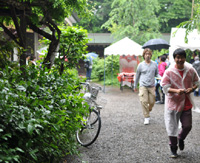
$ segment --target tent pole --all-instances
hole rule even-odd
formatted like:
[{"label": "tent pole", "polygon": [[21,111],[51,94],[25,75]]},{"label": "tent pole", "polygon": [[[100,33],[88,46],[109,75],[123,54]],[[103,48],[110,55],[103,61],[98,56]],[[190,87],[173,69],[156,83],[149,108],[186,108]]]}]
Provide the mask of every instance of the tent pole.
[{"label": "tent pole", "polygon": [[113,53],[112,55],[112,87],[113,85]]},{"label": "tent pole", "polygon": [[192,7],[191,16],[191,20],[193,17],[194,5],[194,0],[192,0]]},{"label": "tent pole", "polygon": [[103,91],[105,94],[105,53],[104,56],[104,87]]}]

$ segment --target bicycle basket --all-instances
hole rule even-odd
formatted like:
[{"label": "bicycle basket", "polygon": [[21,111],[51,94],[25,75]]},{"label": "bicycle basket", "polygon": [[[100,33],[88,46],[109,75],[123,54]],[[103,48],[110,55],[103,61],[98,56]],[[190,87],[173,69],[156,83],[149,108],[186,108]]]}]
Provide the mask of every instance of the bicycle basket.
[{"label": "bicycle basket", "polygon": [[100,90],[94,87],[92,87],[91,91],[92,97],[96,98],[98,94],[99,91]]},{"label": "bicycle basket", "polygon": [[85,93],[83,97],[86,101],[90,101],[91,95],[91,93],[87,93],[89,92]]}]

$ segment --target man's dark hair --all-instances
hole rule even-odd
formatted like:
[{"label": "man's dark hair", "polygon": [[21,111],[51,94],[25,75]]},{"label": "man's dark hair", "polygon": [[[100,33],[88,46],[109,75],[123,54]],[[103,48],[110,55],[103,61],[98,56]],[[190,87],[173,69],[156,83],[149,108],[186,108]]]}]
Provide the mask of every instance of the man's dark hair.
[{"label": "man's dark hair", "polygon": [[166,56],[166,59],[168,57],[169,53],[165,53],[162,55]]},{"label": "man's dark hair", "polygon": [[161,56],[161,61],[164,62],[166,61],[166,56],[164,55]]},{"label": "man's dark hair", "polygon": [[197,52],[195,51],[193,52],[194,56],[197,56]]},{"label": "man's dark hair", "polygon": [[186,54],[185,50],[184,50],[180,48],[179,48],[175,50],[173,54],[173,56],[174,60],[177,55],[184,56],[186,59]]},{"label": "man's dark hair", "polygon": [[31,59],[29,60],[33,60],[37,58],[35,56],[31,56]]}]

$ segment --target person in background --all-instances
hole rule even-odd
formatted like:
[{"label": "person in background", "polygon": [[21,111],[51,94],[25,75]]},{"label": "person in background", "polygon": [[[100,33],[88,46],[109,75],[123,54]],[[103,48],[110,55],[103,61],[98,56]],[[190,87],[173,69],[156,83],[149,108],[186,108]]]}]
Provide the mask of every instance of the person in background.
[{"label": "person in background", "polygon": [[168,68],[170,64],[169,59],[169,53],[164,53],[166,54],[163,54],[166,58],[165,62],[167,63],[167,68]]},{"label": "person in background", "polygon": [[31,60],[30,63],[31,64],[35,66],[36,66],[36,57],[34,56],[32,56],[30,60]]},{"label": "person in background", "polygon": [[86,69],[86,75],[87,81],[91,81],[92,65],[93,64],[92,57],[91,56],[87,56],[85,60],[84,60],[85,62],[84,66]]},{"label": "person in background", "polygon": [[160,62],[160,56],[158,56],[155,61],[157,64],[157,66]]},{"label": "person in background", "polygon": [[195,51],[194,51],[192,55],[192,57],[190,61],[190,62],[192,65],[195,60],[194,59],[197,55]]},{"label": "person in background", "polygon": [[[165,71],[167,67],[167,63],[165,62],[166,60],[166,56],[164,55],[162,55],[160,61],[161,59],[161,61],[158,66],[158,71],[161,78],[162,78]],[[162,96],[162,100],[160,101],[156,101],[156,104],[164,104],[165,102],[165,94],[164,94],[161,86],[160,85],[160,81],[158,86],[156,86],[156,90],[158,91],[155,91],[159,94],[159,98],[160,100],[159,87],[161,90]]]},{"label": "person in background", "polygon": [[[157,78],[155,78],[155,103],[160,103],[160,95],[159,91],[160,85],[160,80]],[[157,65],[158,66],[160,62],[160,56],[158,56],[155,60],[155,61]]]},{"label": "person in background", "polygon": [[[185,146],[184,141],[190,131],[192,127],[192,112],[191,110],[193,106],[193,102],[191,92],[195,90],[198,86],[200,82],[198,75],[192,65],[186,62],[186,52],[182,49],[179,48],[174,51],[173,55],[174,61],[175,59],[175,64],[171,64],[169,68],[165,71],[164,75],[161,80],[161,85],[165,94],[165,111],[164,115],[166,128],[169,138],[169,142],[171,153],[170,157],[175,158],[179,155],[177,155],[178,145],[180,150],[183,150]],[[181,123],[181,132],[178,131],[179,127],[179,120]]]},{"label": "person in background", "polygon": [[[192,65],[197,72],[197,73],[200,78],[200,63],[199,58],[197,55],[194,59],[194,61]],[[200,96],[200,88],[197,88],[194,92],[194,96]]]},{"label": "person in background", "polygon": [[161,99],[159,90],[160,86],[160,77],[156,78],[155,79],[155,102],[156,104],[160,104],[162,102],[160,101]]},{"label": "person in background", "polygon": [[156,62],[152,61],[151,59],[152,55],[152,51],[148,48],[146,48],[145,50],[144,48],[143,55],[144,61],[140,63],[139,64],[137,68],[135,81],[134,84],[134,91],[137,91],[137,85],[139,81],[139,97],[143,110],[144,120],[144,124],[147,125],[149,124],[150,118],[150,113],[155,103],[155,78],[158,74],[158,68]]},{"label": "person in background", "polygon": [[32,54],[28,53],[26,55],[26,65],[29,65],[29,61],[31,57],[31,55]]},{"label": "person in background", "polygon": [[161,61],[158,66],[159,75],[162,77],[166,69],[167,65],[166,61],[165,63],[166,59],[166,56],[164,55],[162,56],[161,57]]}]

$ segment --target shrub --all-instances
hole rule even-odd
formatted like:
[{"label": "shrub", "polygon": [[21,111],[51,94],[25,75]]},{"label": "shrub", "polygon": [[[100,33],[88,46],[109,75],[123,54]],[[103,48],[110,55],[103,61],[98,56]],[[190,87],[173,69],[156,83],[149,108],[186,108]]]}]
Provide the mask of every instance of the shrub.
[{"label": "shrub", "polygon": [[69,153],[72,154],[77,154],[77,143],[75,137],[75,131],[80,127],[79,123],[83,114],[86,112],[84,107],[88,107],[82,103],[83,99],[79,93],[79,80],[77,76],[77,72],[70,70],[65,71],[61,76],[58,71],[52,69],[50,73],[45,70],[39,70],[31,68],[26,68],[26,79],[21,75],[20,71],[13,71],[12,68],[7,67],[4,71],[1,71],[0,86],[0,162],[57,162],[65,155]]},{"label": "shrub", "polygon": [[[111,79],[112,74],[113,76],[113,80],[115,77],[116,79],[119,72],[119,55],[116,56],[107,56],[105,59],[105,70],[106,80],[109,79]],[[102,81],[104,78],[104,59],[98,58],[93,60],[92,77],[94,79],[99,79],[97,80]]]}]

